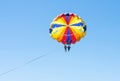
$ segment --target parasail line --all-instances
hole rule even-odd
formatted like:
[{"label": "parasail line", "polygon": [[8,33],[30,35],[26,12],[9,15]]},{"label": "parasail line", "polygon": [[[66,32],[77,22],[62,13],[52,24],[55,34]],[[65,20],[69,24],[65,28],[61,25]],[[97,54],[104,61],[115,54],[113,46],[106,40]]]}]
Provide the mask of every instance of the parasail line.
[{"label": "parasail line", "polygon": [[[51,54],[53,53],[48,52],[44,54],[35,58],[31,60],[30,60],[22,65],[11,69],[7,71],[0,74],[0,77],[14,71],[27,65],[33,62],[42,58],[50,54]],[[51,50],[51,52],[52,52],[52,51]],[[48,53],[49,53],[49,54],[48,54]]]}]

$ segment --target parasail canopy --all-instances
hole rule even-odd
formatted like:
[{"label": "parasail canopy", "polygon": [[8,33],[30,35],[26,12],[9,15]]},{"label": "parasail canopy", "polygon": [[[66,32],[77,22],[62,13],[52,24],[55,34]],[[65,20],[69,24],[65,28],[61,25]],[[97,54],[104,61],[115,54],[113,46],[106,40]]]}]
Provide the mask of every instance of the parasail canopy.
[{"label": "parasail canopy", "polygon": [[75,14],[71,13],[64,13],[62,14],[57,16],[52,22],[50,26],[49,32],[50,30],[50,35],[51,37],[59,42],[63,43],[64,44],[74,44],[79,41],[80,41],[80,39],[84,37],[86,34],[86,28],[87,30],[86,25],[82,18]]}]

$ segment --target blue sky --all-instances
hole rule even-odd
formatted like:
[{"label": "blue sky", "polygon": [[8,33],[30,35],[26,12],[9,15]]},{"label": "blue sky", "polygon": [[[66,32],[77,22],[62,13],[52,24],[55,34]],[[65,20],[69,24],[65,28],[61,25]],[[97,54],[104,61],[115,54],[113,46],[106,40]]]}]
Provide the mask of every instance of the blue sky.
[{"label": "blue sky", "polygon": [[[120,38],[120,31],[119,33],[120,27],[120,8],[120,0],[81,0],[77,1],[71,0],[67,1],[63,0],[56,1],[40,0],[1,0],[0,3],[0,73],[5,72],[15,67],[20,66],[32,59],[45,54],[50,54],[26,66],[20,68],[3,76],[0,76],[0,81],[120,81],[120,42],[119,44]],[[70,12],[75,13],[82,17],[86,23],[88,28],[86,37],[79,42],[72,46],[71,50],[68,54],[64,52],[63,45],[57,42],[50,38],[48,29],[50,24],[55,17],[60,14],[66,12]]]}]

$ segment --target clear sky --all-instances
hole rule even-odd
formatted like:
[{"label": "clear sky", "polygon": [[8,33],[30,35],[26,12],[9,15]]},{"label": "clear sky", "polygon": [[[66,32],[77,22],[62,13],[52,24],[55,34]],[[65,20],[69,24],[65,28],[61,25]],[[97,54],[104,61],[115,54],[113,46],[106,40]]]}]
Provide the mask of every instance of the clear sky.
[{"label": "clear sky", "polygon": [[[120,0],[64,0],[1,0],[0,3],[0,74],[18,66],[20,66],[28,61],[37,57],[46,54],[50,54],[38,60],[37,60],[32,63],[25,66],[9,73],[3,76],[0,76],[0,81],[120,81],[120,24]],[[65,12],[70,12],[75,13],[82,17],[86,23],[88,28],[86,37],[79,42],[73,45],[69,53],[65,53],[64,50],[63,45],[50,38],[49,33],[49,26],[53,19],[58,15]]]}]

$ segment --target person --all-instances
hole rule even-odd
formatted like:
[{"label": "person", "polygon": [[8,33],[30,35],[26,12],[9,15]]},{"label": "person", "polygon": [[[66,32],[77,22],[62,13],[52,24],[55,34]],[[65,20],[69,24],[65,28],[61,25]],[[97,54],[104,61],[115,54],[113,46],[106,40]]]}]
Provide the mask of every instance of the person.
[{"label": "person", "polygon": [[67,51],[67,47],[68,46],[64,45],[65,53]]},{"label": "person", "polygon": [[68,45],[67,49],[68,47],[68,51],[70,51],[71,46],[70,48],[71,42],[70,40],[67,44]]},{"label": "person", "polygon": [[67,47],[68,49],[69,52],[71,47],[70,46],[70,45]]}]

